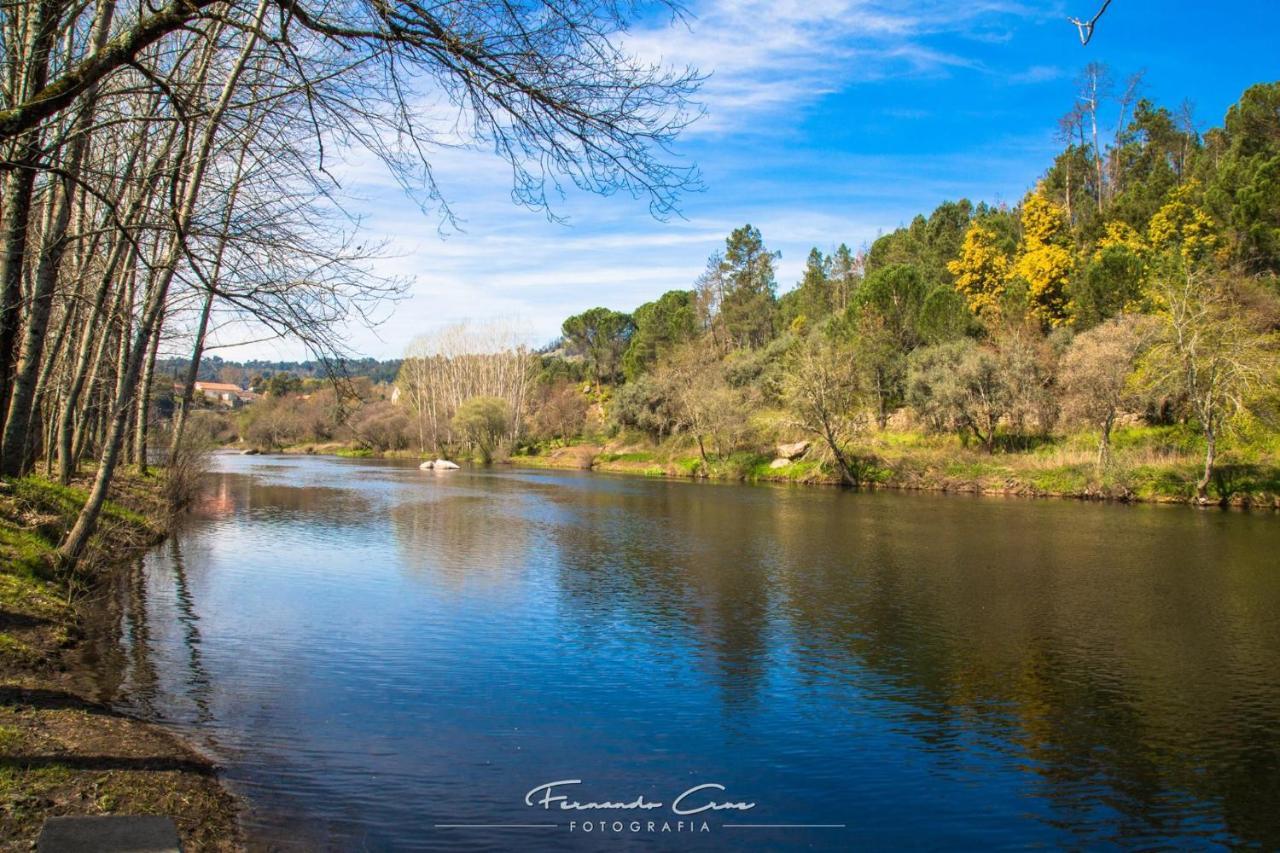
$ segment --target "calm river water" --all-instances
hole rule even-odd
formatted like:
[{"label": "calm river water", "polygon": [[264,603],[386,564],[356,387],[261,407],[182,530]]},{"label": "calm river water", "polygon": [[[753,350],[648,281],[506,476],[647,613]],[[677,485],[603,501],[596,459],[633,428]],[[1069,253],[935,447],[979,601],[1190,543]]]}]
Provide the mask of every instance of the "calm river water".
[{"label": "calm river water", "polygon": [[[247,825],[261,849],[842,849],[1280,845],[1280,517],[1257,513],[709,484],[507,469],[431,474],[406,463],[321,458],[221,456],[185,529],[147,556],[117,593],[117,618],[100,639],[96,668],[103,696],[183,732],[226,765],[226,778],[254,804]],[[575,812],[524,804],[535,786],[567,780],[549,793],[575,801],[662,806]],[[755,803],[678,817],[672,808],[682,791],[708,784],[678,804]]]}]

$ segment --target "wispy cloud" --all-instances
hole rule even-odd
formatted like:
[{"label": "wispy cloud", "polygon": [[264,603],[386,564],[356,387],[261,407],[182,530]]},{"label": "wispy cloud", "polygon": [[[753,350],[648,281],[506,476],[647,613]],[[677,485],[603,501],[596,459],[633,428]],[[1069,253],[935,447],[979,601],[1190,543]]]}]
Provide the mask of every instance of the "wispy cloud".
[{"label": "wispy cloud", "polygon": [[1065,69],[1058,66],[1046,65],[1034,65],[1024,70],[1007,75],[1005,79],[1010,83],[1019,84],[1037,84],[1059,80],[1069,76],[1069,72]]},{"label": "wispy cloud", "polygon": [[977,60],[930,43],[939,35],[958,35],[980,39],[991,38],[986,28],[997,15],[1007,22],[1010,15],[1030,15],[1022,6],[1008,3],[894,3],[835,0],[709,0],[693,5],[688,25],[654,27],[631,34],[627,45],[641,56],[680,66],[693,66],[711,75],[701,93],[709,115],[693,131],[724,133],[741,129],[764,114],[780,110],[793,111],[852,84],[913,75],[943,74],[954,68],[976,68]]},{"label": "wispy cloud", "polygon": [[[896,86],[959,85],[950,77],[998,82],[985,60],[1010,27],[1039,14],[1013,3],[924,1],[905,3],[822,0],[695,0],[688,21],[651,23],[626,35],[628,49],[647,59],[697,67],[710,76],[701,95],[709,114],[676,149],[703,165],[708,191],[686,199],[685,218],[659,224],[629,198],[587,196],[569,189],[555,210],[572,224],[566,227],[512,205],[510,168],[491,153],[453,146],[440,148],[432,157],[433,172],[461,227],[440,232],[437,217],[424,216],[375,158],[351,151],[336,172],[363,212],[366,231],[387,241],[388,255],[376,264],[378,274],[413,280],[409,295],[376,330],[351,329],[353,347],[380,357],[396,356],[414,336],[463,319],[509,318],[529,330],[531,344],[554,338],[564,317],[598,304],[628,311],[672,288],[688,288],[729,231],[747,221],[761,229],[769,245],[783,252],[777,276],[784,291],[798,278],[811,245],[828,251],[842,241],[857,247],[946,198],[1020,193],[1032,176],[1024,163],[1041,155],[1037,139],[939,138],[931,150],[867,149],[870,123],[861,115],[857,131],[828,144],[816,124],[841,122],[823,113],[823,99],[856,89],[889,93],[875,109],[884,142],[928,133],[949,105],[898,96]],[[989,112],[998,105],[970,99],[967,108]],[[1048,66],[1024,75],[1048,75]]]}]

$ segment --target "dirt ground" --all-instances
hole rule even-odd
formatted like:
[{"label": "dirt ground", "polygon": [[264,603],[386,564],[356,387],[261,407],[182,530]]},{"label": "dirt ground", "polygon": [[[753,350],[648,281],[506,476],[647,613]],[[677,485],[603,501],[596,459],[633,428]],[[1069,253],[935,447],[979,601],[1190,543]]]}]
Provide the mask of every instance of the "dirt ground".
[{"label": "dirt ground", "polygon": [[94,702],[79,689],[70,667],[73,653],[82,640],[86,610],[103,597],[82,594],[78,605],[69,589],[84,591],[106,581],[112,568],[164,535],[150,484],[139,479],[120,489],[121,510],[115,524],[105,523],[91,570],[73,580],[61,574],[48,552],[67,518],[66,498],[76,492],[29,481],[4,482],[0,490],[0,851],[30,851],[46,818],[57,815],[164,814],[174,817],[187,851],[226,851],[243,849],[244,840],[236,819],[242,804],[217,780],[216,767],[169,732]]}]

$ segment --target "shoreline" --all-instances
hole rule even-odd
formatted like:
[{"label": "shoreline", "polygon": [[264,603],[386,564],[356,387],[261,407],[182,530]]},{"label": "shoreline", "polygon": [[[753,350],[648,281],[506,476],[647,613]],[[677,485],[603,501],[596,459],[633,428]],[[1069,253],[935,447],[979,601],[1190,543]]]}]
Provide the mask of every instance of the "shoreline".
[{"label": "shoreline", "polygon": [[122,475],[83,568],[70,578],[61,576],[51,555],[57,540],[83,501],[85,492],[32,477],[0,483],[0,839],[0,851],[31,850],[46,818],[59,815],[166,814],[174,818],[186,849],[227,851],[243,849],[244,839],[239,820],[246,804],[218,778],[218,765],[178,734],[158,724],[118,711],[93,696],[88,625],[110,617],[111,594],[138,558],[168,536],[171,518],[159,494],[159,478]]},{"label": "shoreline", "polygon": [[[998,485],[979,479],[953,478],[941,473],[906,480],[888,479],[882,480],[870,479],[852,487],[840,477],[830,472],[801,468],[798,476],[784,468],[782,474],[752,473],[744,475],[690,472],[682,462],[650,463],[608,459],[584,467],[572,460],[539,455],[512,456],[507,462],[513,466],[536,469],[575,470],[655,478],[845,488],[873,491],[880,490],[988,497],[1012,497],[1124,504],[1151,504],[1201,506],[1192,496],[1154,495],[1144,496],[1128,491],[1115,491],[1104,488],[1075,491],[1058,491],[1038,488],[1034,484],[1011,478]],[[1251,494],[1244,494],[1202,504],[1207,507],[1280,510],[1280,495],[1267,495],[1260,498]]]},{"label": "shoreline", "polygon": [[[919,452],[908,450],[890,458],[875,452],[859,459],[865,466],[866,479],[856,488],[908,491],[993,497],[1020,497],[1130,504],[1143,503],[1252,509],[1280,510],[1280,467],[1228,462],[1219,464],[1220,479],[1211,486],[1217,498],[1201,505],[1194,497],[1194,473],[1198,464],[1193,458],[1174,457],[1144,464],[1115,474],[1113,480],[1099,479],[1092,463],[1042,464],[1033,453]],[[771,458],[760,454],[734,454],[727,459],[704,462],[698,457],[620,443],[595,444],[583,442],[508,457],[495,463],[535,469],[575,470],[655,478],[838,487],[847,487],[842,478],[820,462],[805,457],[778,468],[770,468]],[[366,452],[338,443],[293,446],[271,451],[287,455],[322,455],[351,458],[427,459],[416,451]],[[1224,496],[1233,478],[1241,481]]]}]

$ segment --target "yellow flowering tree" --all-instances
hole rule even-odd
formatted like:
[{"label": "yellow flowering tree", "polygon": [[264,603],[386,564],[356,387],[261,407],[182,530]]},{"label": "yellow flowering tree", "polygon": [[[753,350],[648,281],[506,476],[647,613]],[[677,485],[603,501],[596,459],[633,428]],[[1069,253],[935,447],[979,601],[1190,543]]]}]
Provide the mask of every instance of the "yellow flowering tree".
[{"label": "yellow flowering tree", "polygon": [[1069,247],[1069,232],[1064,209],[1043,194],[1042,188],[1038,187],[1024,202],[1021,214],[1024,237],[1020,253],[1013,267],[1013,275],[1026,280],[1031,297],[1033,314],[1045,325],[1057,326],[1067,322],[1068,287],[1074,265],[1073,255]]},{"label": "yellow flowering tree", "polygon": [[1143,257],[1149,249],[1149,245],[1142,235],[1132,227],[1123,221],[1116,220],[1106,223],[1104,234],[1098,242],[1093,257],[1095,261],[1101,259],[1105,250],[1112,248],[1120,248],[1128,250],[1136,256]]},{"label": "yellow flowering tree", "polygon": [[1164,250],[1176,250],[1185,262],[1193,264],[1206,259],[1221,247],[1221,239],[1213,220],[1195,200],[1200,187],[1198,181],[1191,180],[1170,192],[1169,199],[1152,217],[1148,225],[1148,240],[1152,247]]},{"label": "yellow flowering tree", "polygon": [[947,264],[947,269],[955,276],[955,288],[965,296],[970,310],[980,317],[992,317],[998,314],[1000,297],[1003,293],[1010,269],[1010,260],[999,245],[998,236],[994,230],[978,222],[973,222],[965,234],[958,257]]}]

